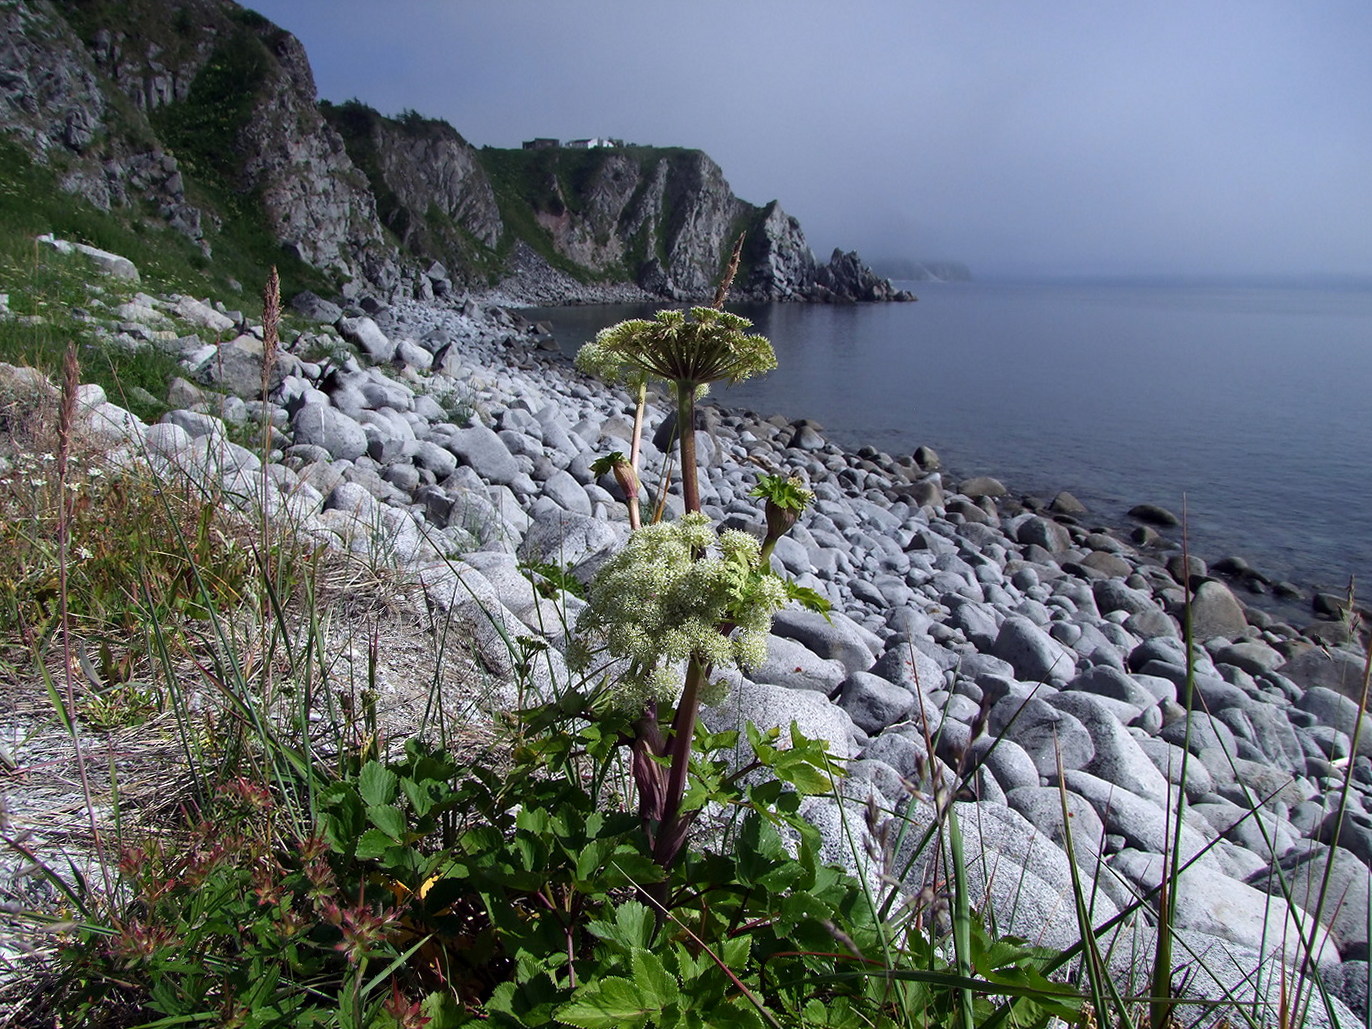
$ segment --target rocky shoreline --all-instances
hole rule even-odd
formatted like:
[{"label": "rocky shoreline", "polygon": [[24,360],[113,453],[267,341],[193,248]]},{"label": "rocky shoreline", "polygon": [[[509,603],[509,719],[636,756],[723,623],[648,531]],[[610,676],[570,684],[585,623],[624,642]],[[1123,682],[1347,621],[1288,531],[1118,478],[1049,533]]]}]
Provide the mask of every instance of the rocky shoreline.
[{"label": "rocky shoreline", "polygon": [[[1093,920],[1099,924],[1158,884],[1172,805],[1180,789],[1188,801],[1178,925],[1193,952],[1190,989],[1275,995],[1276,983],[1247,979],[1276,953],[1299,964],[1298,929],[1312,942],[1327,987],[1358,1014],[1337,1009],[1358,1025],[1367,1014],[1369,866],[1372,862],[1372,726],[1358,708],[1365,657],[1344,621],[1329,618],[1303,633],[1243,605],[1209,570],[1087,526],[1065,498],[1025,507],[989,477],[946,482],[931,451],[895,457],[867,448],[845,453],[809,423],[706,408],[698,434],[704,509],[719,525],[758,530],[762,514],[749,494],[758,469],[805,475],[817,498],[774,555],[779,568],[834,603],[830,617],[788,608],[777,616],[767,662],[731,680],[729,699],[706,715],[713,726],[796,724],[850,762],[841,798],[810,800],[807,815],[825,833],[830,858],[864,871],[882,846],[867,804],[925,825],[934,811],[920,786],[934,767],[971,774],[960,808],[975,889],[1003,930],[1061,949],[1078,937],[1064,836],[1069,824],[1081,873],[1098,884]],[[563,669],[561,621],[519,567],[551,563],[586,579],[623,543],[629,529],[613,478],[592,472],[595,458],[628,447],[633,400],[577,373],[535,325],[496,306],[412,301],[312,311],[338,328],[303,331],[279,357],[267,416],[277,431],[275,461],[264,477],[257,456],[230,441],[229,425],[260,417],[261,329],[190,298],[142,298],[111,315],[130,343],[177,352],[188,372],[167,398],[176,409],[147,426],[92,387],[82,387],[84,411],[112,446],[168,472],[196,476],[342,547],[383,555],[421,580],[431,599],[470,625],[474,645],[495,675],[512,673],[503,633],[544,637],[552,676]],[[642,467],[652,488],[671,432],[665,405],[650,408]],[[1182,578],[1190,577],[1195,678],[1187,710]],[[237,336],[215,346],[186,325]],[[916,889],[930,869],[919,860],[906,880]],[[1327,861],[1330,898],[1314,918]],[[1135,940],[1148,937],[1144,918],[1125,925]],[[580,602],[564,597],[569,622]]]}]

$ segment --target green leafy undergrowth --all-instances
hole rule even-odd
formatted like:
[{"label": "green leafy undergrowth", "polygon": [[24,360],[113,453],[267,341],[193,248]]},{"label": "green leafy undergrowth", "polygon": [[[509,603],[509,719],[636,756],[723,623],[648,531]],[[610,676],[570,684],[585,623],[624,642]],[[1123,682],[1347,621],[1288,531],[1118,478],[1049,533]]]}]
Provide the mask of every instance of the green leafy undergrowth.
[{"label": "green leafy undergrowth", "polygon": [[126,845],[119,865],[126,904],[114,916],[79,910],[64,953],[64,1012],[93,1025],[117,1009],[126,1024],[161,1017],[159,1024],[430,1026],[708,1027],[821,1026],[943,1024],[955,1014],[963,985],[977,990],[978,1022],[1013,1004],[1011,1025],[1035,1024],[1074,1010],[1070,994],[1039,975],[1040,952],[973,934],[975,979],[960,979],[949,969],[940,937],[882,923],[863,884],[819,859],[820,836],[800,812],[803,796],[831,790],[833,767],[824,745],[799,735],[747,730],[749,761],[737,767],[738,733],[700,733],[687,806],[712,813],[708,828],[670,871],[656,863],[620,790],[626,779],[616,764],[622,725],[578,717],[579,696],[521,714],[510,763],[462,762],[413,738],[396,761],[346,759],[341,774],[298,762],[299,781],[231,779],[206,800],[179,835]]}]

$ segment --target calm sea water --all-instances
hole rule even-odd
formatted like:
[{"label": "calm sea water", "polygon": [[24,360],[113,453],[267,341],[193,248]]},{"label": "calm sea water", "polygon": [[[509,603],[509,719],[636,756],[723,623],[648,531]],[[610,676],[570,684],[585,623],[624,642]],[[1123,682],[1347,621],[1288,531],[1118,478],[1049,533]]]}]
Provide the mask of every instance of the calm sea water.
[{"label": "calm sea water", "polygon": [[[923,443],[935,447],[954,476],[996,474],[1014,491],[1048,496],[1068,488],[1103,522],[1124,525],[1127,508],[1144,501],[1187,512],[1192,551],[1210,559],[1237,553],[1270,575],[1339,591],[1355,573],[1364,599],[1372,593],[1372,289],[920,284],[916,304],[838,306],[773,304],[738,306],[775,345],[780,368],[767,376],[715,393],[722,404],[818,420],[829,438],[851,448],[866,444],[899,455]],[[569,354],[603,326],[647,311],[637,306],[536,309],[534,316],[550,319]]]}]

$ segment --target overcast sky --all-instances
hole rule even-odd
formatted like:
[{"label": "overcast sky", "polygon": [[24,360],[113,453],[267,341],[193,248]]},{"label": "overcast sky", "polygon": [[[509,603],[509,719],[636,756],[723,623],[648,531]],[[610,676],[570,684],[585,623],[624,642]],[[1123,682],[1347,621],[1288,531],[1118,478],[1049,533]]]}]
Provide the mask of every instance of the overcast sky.
[{"label": "overcast sky", "polygon": [[515,147],[530,137],[614,136],[638,143],[700,147],[717,160],[737,195],[759,205],[775,198],[799,220],[821,258],[837,245],[875,259],[890,256],[962,260],[979,276],[1128,274],[1257,275],[1318,273],[1372,275],[1372,4],[1365,0],[942,0],[345,0],[258,0],[250,5],[301,38],[309,53],[322,97],[337,101],[355,97],[390,115],[408,108],[446,120],[477,146]]}]

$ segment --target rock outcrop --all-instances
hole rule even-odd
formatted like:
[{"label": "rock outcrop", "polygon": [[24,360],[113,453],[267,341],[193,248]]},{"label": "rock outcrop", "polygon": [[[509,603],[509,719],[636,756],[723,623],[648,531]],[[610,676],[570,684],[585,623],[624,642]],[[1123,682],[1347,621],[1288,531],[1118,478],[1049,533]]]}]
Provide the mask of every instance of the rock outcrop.
[{"label": "rock outcrop", "polygon": [[878,276],[863,263],[856,252],[844,252],[836,247],[828,265],[820,268],[816,274],[815,291],[820,299],[847,301],[884,301],[913,299],[910,294],[895,289],[889,281]]},{"label": "rock outcrop", "polygon": [[470,266],[479,261],[478,247],[495,248],[504,231],[494,192],[476,150],[448,124],[409,113],[398,119],[387,118],[361,104],[351,101],[342,105],[321,104],[325,118],[341,134],[353,163],[366,175],[383,224],[396,235],[402,247],[414,256],[453,264],[458,255]]},{"label": "rock outcrop", "polygon": [[774,201],[760,208],[736,198],[718,165],[700,150],[630,146],[477,151],[449,125],[410,112],[390,119],[356,102],[320,105],[307,55],[296,37],[230,0],[158,0],[126,5],[63,5],[37,0],[0,6],[0,81],[5,83],[2,130],[35,162],[50,168],[62,187],[106,210],[124,210],[131,221],[144,217],[147,205],[209,255],[226,246],[263,264],[298,261],[312,287],[329,280],[347,297],[366,292],[428,299],[454,288],[499,288],[507,297],[551,302],[602,299],[606,289],[683,301],[710,298],[737,236],[748,238],[735,296],[751,299],[846,301],[907,299],[850,253],[837,252],[827,266],[816,263],[798,223]]},{"label": "rock outcrop", "polygon": [[[101,77],[119,69],[111,33],[97,33],[96,45],[89,48],[56,6],[48,0],[0,6],[0,82],[5,86],[0,107],[5,132],[39,163],[51,167],[62,187],[104,209],[143,200],[153,205],[170,225],[198,241],[202,240],[201,212],[187,201],[184,183],[176,158],[162,150],[145,118],[146,102],[132,111],[121,110],[120,98],[105,86]],[[145,89],[157,96],[163,80],[144,76]]]}]

